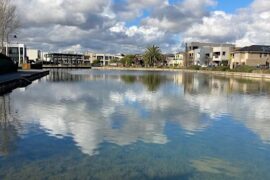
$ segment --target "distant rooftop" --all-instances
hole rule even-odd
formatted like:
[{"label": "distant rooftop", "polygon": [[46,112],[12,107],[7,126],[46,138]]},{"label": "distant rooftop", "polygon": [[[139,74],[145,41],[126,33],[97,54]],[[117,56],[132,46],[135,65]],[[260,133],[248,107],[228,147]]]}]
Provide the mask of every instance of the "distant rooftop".
[{"label": "distant rooftop", "polygon": [[235,51],[240,52],[255,52],[266,53],[270,53],[270,46],[262,45],[251,45],[253,46],[249,46],[241,48]]}]

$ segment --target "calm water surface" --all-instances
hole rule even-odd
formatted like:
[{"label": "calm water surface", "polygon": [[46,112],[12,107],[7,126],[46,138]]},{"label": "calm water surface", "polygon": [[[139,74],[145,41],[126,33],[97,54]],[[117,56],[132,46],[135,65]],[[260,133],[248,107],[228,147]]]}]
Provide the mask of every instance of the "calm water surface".
[{"label": "calm water surface", "polygon": [[142,72],[79,70],[53,70],[49,76],[35,82],[27,88],[18,89],[0,98],[0,179],[24,180],[37,179],[190,179],[241,179],[245,180],[250,179],[270,179],[270,82],[242,79],[218,77],[200,74],[173,72]]}]

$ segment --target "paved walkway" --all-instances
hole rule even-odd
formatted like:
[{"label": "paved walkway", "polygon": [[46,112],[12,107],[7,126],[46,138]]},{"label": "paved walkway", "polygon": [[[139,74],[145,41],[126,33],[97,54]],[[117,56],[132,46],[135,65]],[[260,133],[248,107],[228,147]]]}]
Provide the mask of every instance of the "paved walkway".
[{"label": "paved walkway", "polygon": [[40,73],[45,71],[41,70],[31,70],[23,71],[25,70],[20,70],[17,72],[11,73],[0,75],[0,84],[10,81],[12,81],[18,79],[25,78],[32,75],[36,73]]}]

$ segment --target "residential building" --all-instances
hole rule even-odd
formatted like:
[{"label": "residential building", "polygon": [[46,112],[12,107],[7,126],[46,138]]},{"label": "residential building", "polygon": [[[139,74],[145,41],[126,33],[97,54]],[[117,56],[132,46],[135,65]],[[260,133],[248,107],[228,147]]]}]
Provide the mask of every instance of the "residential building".
[{"label": "residential building", "polygon": [[194,58],[193,56],[194,61],[194,65],[204,66],[208,66],[212,59],[212,52],[213,48],[209,46],[204,46],[197,49],[196,49],[193,51],[194,55],[193,54]]},{"label": "residential building", "polygon": [[27,61],[27,58],[26,45],[24,44],[5,43],[4,44],[5,47],[3,53],[4,54],[8,56],[16,63],[20,66],[24,63],[28,62]]},{"label": "residential building", "polygon": [[109,65],[110,60],[117,58],[113,55],[109,54],[96,54],[97,61],[98,60],[99,60],[103,66]]},{"label": "residential building", "polygon": [[97,58],[96,53],[95,53],[88,52],[84,54],[84,58],[85,62],[90,63],[88,64],[92,64],[96,59],[97,61]]},{"label": "residential building", "polygon": [[43,60],[42,59],[42,54],[40,50],[34,49],[28,49],[27,47],[27,54],[28,60],[34,62]]},{"label": "residential building", "polygon": [[165,54],[164,57],[165,55],[165,59],[167,63],[168,65],[169,63],[169,62],[174,60],[175,58],[175,54]]},{"label": "residential building", "polygon": [[232,58],[230,63],[230,67],[233,68],[239,65],[257,66],[266,65],[264,66],[269,66],[270,58],[270,46],[258,45],[251,45],[253,46],[242,47],[244,48],[236,49],[232,54]]},{"label": "residential building", "polygon": [[229,44],[225,45],[217,46],[213,47],[213,56],[212,63],[216,65],[228,65],[231,58],[231,54],[234,49],[235,49],[235,45],[232,45]]},{"label": "residential building", "polygon": [[99,60],[103,66],[109,65],[110,61],[110,60],[117,59],[121,59],[125,56],[121,55],[115,55],[109,54],[99,53],[95,53],[87,52],[86,54],[85,52],[84,58],[85,56],[85,61],[90,63],[91,65],[95,60]]},{"label": "residential building", "polygon": [[84,63],[84,55],[80,54],[64,53],[50,53],[46,54],[46,60],[54,64],[67,65],[79,65]]},{"label": "residential building", "polygon": [[174,56],[174,58],[172,60],[168,61],[168,65],[171,66],[177,66],[181,67],[184,66],[184,54],[182,53],[176,53]]},{"label": "residential building", "polygon": [[235,46],[232,44],[226,44],[210,43],[192,42],[187,44],[188,55],[188,59],[187,61],[188,65],[202,65],[200,66],[208,65],[213,63],[219,65],[221,65],[223,61],[228,63],[230,55],[230,51],[232,51]]}]

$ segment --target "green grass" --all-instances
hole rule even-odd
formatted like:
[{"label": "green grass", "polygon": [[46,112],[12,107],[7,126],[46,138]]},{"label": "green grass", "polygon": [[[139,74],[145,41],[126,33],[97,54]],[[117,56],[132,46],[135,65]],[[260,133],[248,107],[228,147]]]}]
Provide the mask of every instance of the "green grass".
[{"label": "green grass", "polygon": [[202,67],[195,65],[193,65],[187,68],[188,69],[193,70],[197,70],[212,71],[216,71],[233,72],[237,72],[250,73],[254,72],[265,73],[270,73],[270,70],[262,70],[258,71],[255,67],[247,66],[239,66],[233,69],[229,69],[231,68],[228,66],[209,67]]},{"label": "green grass", "polygon": [[236,72],[240,72],[251,73],[255,70],[257,69],[255,67],[247,66],[239,66],[237,67],[232,70],[229,71]]}]

